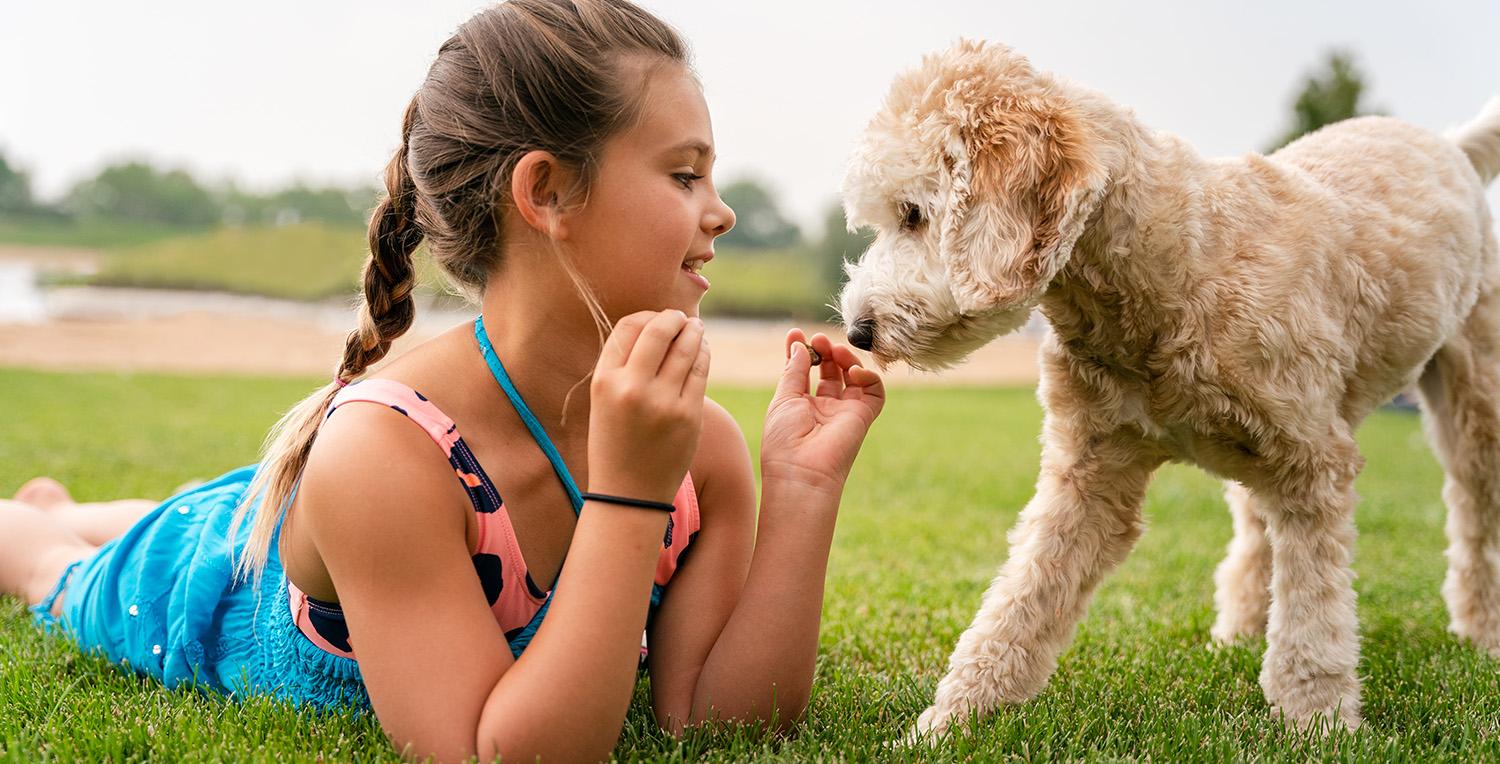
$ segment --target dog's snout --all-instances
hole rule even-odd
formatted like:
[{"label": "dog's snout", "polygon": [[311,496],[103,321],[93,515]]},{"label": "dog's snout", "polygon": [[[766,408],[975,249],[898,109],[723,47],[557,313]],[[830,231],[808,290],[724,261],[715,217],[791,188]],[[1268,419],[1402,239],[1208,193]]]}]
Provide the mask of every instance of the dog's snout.
[{"label": "dog's snout", "polygon": [[875,323],[873,318],[866,316],[856,320],[847,335],[849,342],[855,347],[867,351],[871,350],[874,341]]}]

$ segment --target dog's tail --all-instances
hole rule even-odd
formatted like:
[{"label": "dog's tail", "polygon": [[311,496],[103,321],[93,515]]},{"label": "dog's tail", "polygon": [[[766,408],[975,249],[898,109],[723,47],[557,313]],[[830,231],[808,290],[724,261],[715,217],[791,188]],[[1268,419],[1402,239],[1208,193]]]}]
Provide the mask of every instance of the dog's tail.
[{"label": "dog's tail", "polygon": [[1462,149],[1478,172],[1483,184],[1487,185],[1500,174],[1500,97],[1492,98],[1479,115],[1466,124],[1449,133],[1449,137]]}]

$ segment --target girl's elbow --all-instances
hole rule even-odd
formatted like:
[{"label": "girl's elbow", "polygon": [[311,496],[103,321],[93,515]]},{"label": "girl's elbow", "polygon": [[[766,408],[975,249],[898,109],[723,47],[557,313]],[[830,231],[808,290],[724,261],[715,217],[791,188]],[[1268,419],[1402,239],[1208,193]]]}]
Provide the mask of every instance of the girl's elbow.
[{"label": "girl's elbow", "polygon": [[475,741],[479,762],[497,761],[518,762],[585,761],[595,762],[608,760],[613,752],[617,739],[603,743],[589,740],[546,740],[530,735],[513,738],[487,736]]},{"label": "girl's elbow", "polygon": [[741,711],[727,714],[713,707],[695,716],[687,713],[675,714],[658,712],[656,716],[660,730],[676,739],[681,739],[690,728],[714,724],[737,725],[752,727],[777,736],[790,734],[798,728],[805,717],[807,702],[805,698],[791,703],[773,704],[768,711],[759,703]]}]

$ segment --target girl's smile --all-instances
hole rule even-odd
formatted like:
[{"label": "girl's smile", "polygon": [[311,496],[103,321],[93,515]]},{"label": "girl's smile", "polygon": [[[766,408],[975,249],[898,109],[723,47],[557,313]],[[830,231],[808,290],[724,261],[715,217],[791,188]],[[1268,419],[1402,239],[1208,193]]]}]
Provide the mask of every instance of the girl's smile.
[{"label": "girl's smile", "polygon": [[703,266],[715,256],[712,251],[694,256],[683,262],[682,269],[687,277],[701,288],[706,291],[710,288],[710,283],[700,272]]}]

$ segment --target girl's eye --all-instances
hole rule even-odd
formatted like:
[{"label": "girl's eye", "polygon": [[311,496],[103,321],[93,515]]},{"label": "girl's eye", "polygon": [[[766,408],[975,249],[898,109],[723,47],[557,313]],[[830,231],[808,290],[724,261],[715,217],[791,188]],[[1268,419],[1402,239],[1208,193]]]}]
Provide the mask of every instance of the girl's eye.
[{"label": "girl's eye", "polygon": [[918,228],[923,222],[921,211],[917,206],[909,202],[903,202],[900,207],[901,223],[901,229],[910,231]]},{"label": "girl's eye", "polygon": [[697,174],[687,173],[677,173],[672,176],[685,188],[691,189],[693,182],[703,179],[705,176]]}]

